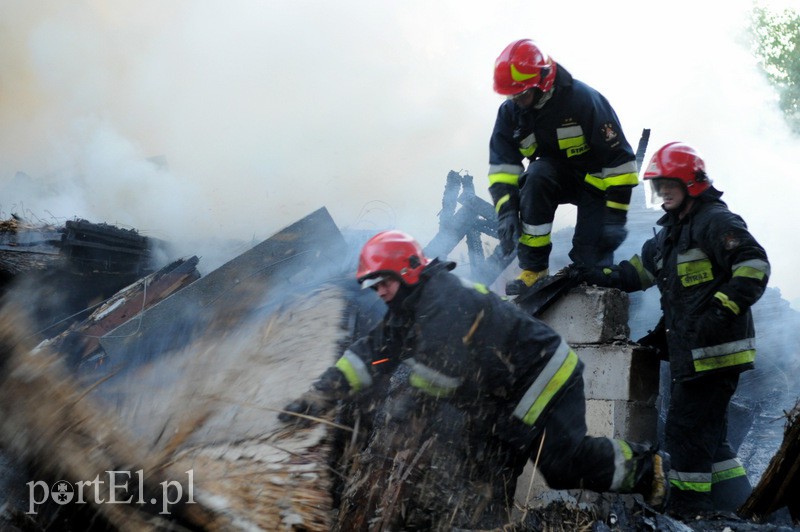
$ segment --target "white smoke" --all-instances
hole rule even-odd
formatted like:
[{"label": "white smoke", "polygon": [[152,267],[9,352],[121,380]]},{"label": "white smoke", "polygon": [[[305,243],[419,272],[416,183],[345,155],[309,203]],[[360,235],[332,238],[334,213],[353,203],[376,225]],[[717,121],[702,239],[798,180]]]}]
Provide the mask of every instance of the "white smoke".
[{"label": "white smoke", "polygon": [[[667,141],[682,140],[693,144],[705,155],[711,174],[734,212],[742,214],[773,260],[773,281],[789,300],[800,298],[794,230],[799,214],[794,204],[800,184],[792,175],[800,165],[800,140],[791,136],[778,111],[776,95],[759,73],[743,33],[751,5],[743,0],[712,6],[686,0],[654,5],[634,1],[549,3],[514,0],[500,3],[342,0],[338,2],[257,0],[212,1],[58,2],[0,0],[0,216],[17,213],[61,220],[79,217],[131,227],[165,239],[197,241],[204,238],[260,239],[324,205],[341,227],[366,228],[397,225],[426,242],[435,234],[445,176],[450,169],[469,171],[484,199],[489,136],[501,98],[491,91],[493,59],[513,38],[534,37],[574,75],[601,90],[614,105],[634,148],[643,127],[653,130],[648,155]],[[564,207],[557,220],[562,226],[571,224],[574,211]]]}]

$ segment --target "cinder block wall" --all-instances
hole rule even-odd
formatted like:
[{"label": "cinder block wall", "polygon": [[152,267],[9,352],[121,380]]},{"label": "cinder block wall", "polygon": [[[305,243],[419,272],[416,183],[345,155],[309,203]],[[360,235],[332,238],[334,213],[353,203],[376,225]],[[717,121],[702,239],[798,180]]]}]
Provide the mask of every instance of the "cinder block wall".
[{"label": "cinder block wall", "polygon": [[[628,315],[629,301],[627,294],[618,290],[583,285],[572,290],[544,313],[542,319],[562,335],[573,348],[585,365],[584,372],[587,426],[590,435],[624,439],[639,442],[656,442],[657,404],[659,385],[659,361],[648,351],[640,348],[629,339]],[[530,462],[518,482],[516,500],[523,505],[548,489],[538,473],[534,474],[533,467]]]}]

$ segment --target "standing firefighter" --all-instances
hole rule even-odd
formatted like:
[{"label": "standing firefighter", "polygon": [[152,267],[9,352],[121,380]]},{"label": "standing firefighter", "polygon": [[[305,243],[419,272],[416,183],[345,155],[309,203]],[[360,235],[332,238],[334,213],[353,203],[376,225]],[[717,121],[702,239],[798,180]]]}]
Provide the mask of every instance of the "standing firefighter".
[{"label": "standing firefighter", "polygon": [[577,218],[570,256],[573,262],[589,265],[611,265],[613,253],[626,238],[625,224],[632,188],[638,184],[638,170],[633,150],[626,139],[615,112],[604,96],[588,85],[573,78],[565,68],[553,60],[531,40],[524,39],[510,43],[496,60],[494,74],[494,91],[509,98],[500,106],[490,141],[489,189],[497,212],[500,243],[506,255],[517,249],[521,273],[518,279],[509,283],[505,292],[515,295],[548,274],[553,220],[559,204],[571,203],[577,206]]},{"label": "standing firefighter", "polygon": [[752,491],[745,471],[727,440],[727,408],[738,383],[740,373],[753,368],[755,356],[755,332],[750,308],[764,292],[771,270],[765,251],[749,232],[743,219],[730,211],[706,174],[704,161],[691,146],[674,141],[659,149],[654,155],[644,175],[663,202],[666,213],[659,221],[660,231],[643,245],[641,255],[612,267],[594,269],[584,277],[593,284],[616,287],[631,292],[657,285],[661,293],[662,320],[648,338],[668,356],[671,372],[671,398],[665,427],[665,447],[672,457],[670,511],[683,517],[716,510],[736,510]]},{"label": "standing firefighter", "polygon": [[[410,236],[399,231],[385,231],[371,238],[362,249],[356,278],[363,287],[372,287],[389,308],[384,318],[367,336],[352,344],[334,366],[328,369],[302,397],[288,405],[280,419],[290,421],[289,412],[318,414],[329,409],[337,399],[367,391],[380,373],[394,372],[401,364],[408,370],[409,395],[422,399],[411,404],[436,404],[452,406],[469,418],[463,440],[478,442],[492,441],[513,457],[513,473],[506,483],[513,486],[525,462],[541,449],[538,467],[552,488],[585,488],[600,492],[608,491],[641,493],[654,507],[663,503],[667,487],[663,455],[642,445],[608,438],[587,436],[582,362],[566,342],[548,326],[480,285],[468,285],[451,272],[455,263],[425,258],[421,246]],[[429,431],[441,430],[431,416],[427,423]],[[453,472],[445,469],[438,474],[447,476]]]}]

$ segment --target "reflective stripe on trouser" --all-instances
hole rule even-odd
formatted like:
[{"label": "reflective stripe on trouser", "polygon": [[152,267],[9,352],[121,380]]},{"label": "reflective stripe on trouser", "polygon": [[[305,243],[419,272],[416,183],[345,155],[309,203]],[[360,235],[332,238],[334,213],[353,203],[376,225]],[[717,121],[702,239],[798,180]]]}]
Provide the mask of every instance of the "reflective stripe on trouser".
[{"label": "reflective stripe on trouser", "polygon": [[644,495],[646,499],[651,496],[653,484],[652,480],[654,472],[654,451],[647,445],[617,439],[611,440],[614,451],[614,475],[608,491],[623,493],[638,493]]},{"label": "reflective stripe on trouser", "polygon": [[752,488],[745,469],[737,457],[715,463],[712,468],[712,481],[711,492],[713,503],[716,509],[735,512],[745,502],[752,492]]},{"label": "reflective stripe on trouser", "polygon": [[679,490],[687,492],[696,492],[700,494],[710,494],[711,490],[712,473],[686,472],[681,472],[673,469],[669,473],[669,479],[672,486]]},{"label": "reflective stripe on trouser", "polygon": [[[531,460],[538,460],[537,465],[550,488],[555,489],[582,488],[600,492],[609,491],[618,468],[617,457],[619,456],[612,440],[608,438],[588,436],[585,415],[586,403],[582,373],[584,365],[578,360],[577,366],[568,380],[543,414],[539,417],[538,430],[531,432],[537,436],[527,444],[527,452]],[[542,447],[541,454],[538,453],[540,442]]]},{"label": "reflective stripe on trouser", "polygon": [[533,426],[545,409],[570,378],[578,365],[578,357],[566,342],[562,341],[538,376],[526,391],[514,410],[513,415],[527,425]]},{"label": "reflective stripe on trouser", "polygon": [[519,266],[523,269],[541,271],[549,267],[549,256],[552,249],[549,232],[545,239],[541,233],[543,228],[550,227],[553,222],[558,205],[567,203],[576,205],[578,209],[576,223],[569,255],[574,262],[593,264],[610,265],[612,257],[598,248],[603,229],[602,224],[605,211],[605,197],[599,192],[591,190],[583,183],[583,175],[561,161],[545,158],[532,161],[524,173],[520,176],[520,215],[523,227],[529,229],[530,238],[521,238],[518,247]]},{"label": "reflective stripe on trouser", "polygon": [[727,441],[727,412],[729,403],[738,382],[738,373],[720,373],[684,382],[674,382],[671,387],[668,413],[665,428],[665,449],[671,454],[672,469],[669,474],[672,489],[670,505],[677,511],[691,512],[710,511],[714,509],[714,502],[712,498],[712,469],[714,465],[734,458],[736,454]]}]

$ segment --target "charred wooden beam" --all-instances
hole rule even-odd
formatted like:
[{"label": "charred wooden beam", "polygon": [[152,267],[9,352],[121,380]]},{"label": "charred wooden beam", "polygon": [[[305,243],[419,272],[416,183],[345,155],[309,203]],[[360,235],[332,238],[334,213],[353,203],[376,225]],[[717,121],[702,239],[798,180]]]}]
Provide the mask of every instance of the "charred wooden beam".
[{"label": "charred wooden beam", "polygon": [[800,400],[791,412],[787,413],[787,422],[783,442],[763,474],[760,481],[738,512],[745,518],[765,518],[774,512],[786,506],[792,518],[796,523],[800,523],[800,460]]},{"label": "charred wooden beam", "polygon": [[128,230],[105,224],[97,224],[82,220],[66,221],[60,245],[61,251],[78,270],[97,271],[126,274],[133,273],[140,275],[150,273],[150,250],[149,240],[134,230]]},{"label": "charred wooden beam", "polygon": [[130,285],[113,296],[83,321],[73,324],[66,331],[42,343],[64,355],[69,361],[71,366],[78,366],[93,359],[93,365],[104,363],[106,358],[99,341],[101,337],[169,296],[200,278],[200,274],[196,267],[200,260],[195,256],[186,260],[180,259]]},{"label": "charred wooden beam", "polygon": [[266,304],[272,294],[272,301],[282,301],[282,297],[288,293],[302,293],[322,280],[341,273],[339,269],[346,254],[346,246],[342,235],[325,208],[318,210],[289,226],[195,282],[174,296],[143,312],[135,323],[129,322],[108,333],[100,341],[106,353],[114,359],[129,362],[146,361],[156,354],[183,345],[198,333],[207,333],[210,327],[221,331],[233,327],[256,307]]},{"label": "charred wooden beam", "polygon": [[[439,231],[425,248],[426,255],[433,257],[439,256],[446,257],[462,240],[466,241],[470,260],[471,276],[474,281],[490,285],[514,259],[514,255],[504,256],[498,246],[487,258],[484,253],[481,235],[497,238],[497,221],[493,205],[476,196],[472,176],[468,174],[462,175],[452,171],[448,175],[442,202],[443,207],[439,215]],[[457,209],[452,198],[460,185],[461,191],[455,202],[462,206]]]}]

